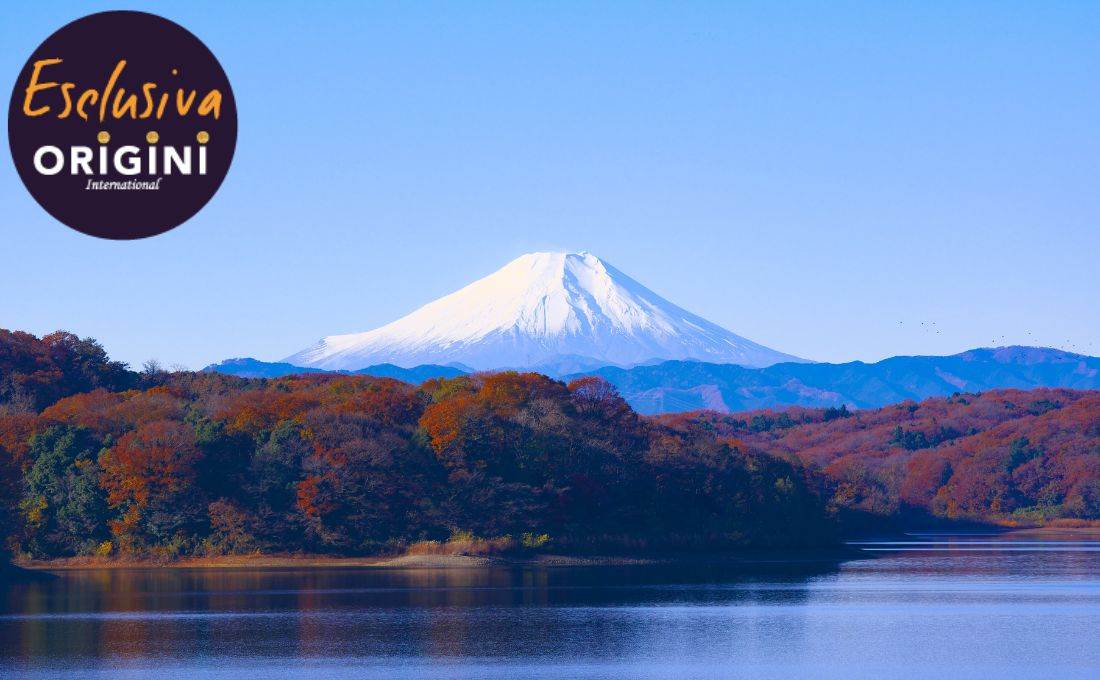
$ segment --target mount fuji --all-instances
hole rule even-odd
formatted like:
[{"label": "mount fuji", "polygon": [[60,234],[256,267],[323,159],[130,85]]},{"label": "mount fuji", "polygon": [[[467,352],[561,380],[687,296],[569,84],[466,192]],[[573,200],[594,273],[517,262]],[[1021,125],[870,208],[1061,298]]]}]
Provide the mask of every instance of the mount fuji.
[{"label": "mount fuji", "polygon": [[626,367],[666,360],[693,360],[756,367],[802,360],[763,346],[735,334],[668,301],[594,255],[587,253],[538,252],[521,256],[499,270],[380,328],[361,333],[329,336],[283,360],[296,366],[329,370],[354,370],[385,363],[407,368],[425,364],[459,365],[478,370],[509,368],[535,369],[556,374],[610,365]]}]

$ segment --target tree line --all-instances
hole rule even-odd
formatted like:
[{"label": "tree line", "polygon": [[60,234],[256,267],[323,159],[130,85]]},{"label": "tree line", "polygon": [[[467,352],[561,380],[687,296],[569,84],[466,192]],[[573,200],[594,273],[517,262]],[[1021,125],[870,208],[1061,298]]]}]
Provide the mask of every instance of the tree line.
[{"label": "tree line", "polygon": [[134,372],[109,359],[99,344],[61,332],[42,337],[0,330],[0,528],[6,549],[30,557],[101,555],[176,557],[261,552],[364,554],[400,551],[415,543],[459,536],[503,539],[514,549],[580,551],[714,550],[828,544],[853,526],[920,515],[948,520],[1100,519],[1100,393],[1062,390],[1004,391],[903,404],[870,411],[794,409],[727,415],[703,412],[646,418],[635,413],[610,384],[593,376],[563,383],[535,373],[502,372],[428,381],[418,386],[366,376],[304,375],[269,380],[156,369]]},{"label": "tree line", "polygon": [[[570,550],[710,549],[734,546],[801,545],[831,541],[834,529],[798,462],[738,449],[735,442],[700,432],[677,431],[636,415],[609,384],[591,377],[564,384],[538,374],[506,372],[429,381],[420,386],[364,376],[307,375],[271,380],[248,380],[217,374],[159,371],[114,375],[92,343],[55,333],[17,361],[9,346],[3,371],[11,388],[0,423],[0,448],[10,492],[6,534],[10,548],[33,557],[94,554],[175,556],[263,551],[356,554],[397,550],[421,540],[446,540],[449,536],[513,537],[519,545]],[[35,344],[19,336],[19,349]]]}]

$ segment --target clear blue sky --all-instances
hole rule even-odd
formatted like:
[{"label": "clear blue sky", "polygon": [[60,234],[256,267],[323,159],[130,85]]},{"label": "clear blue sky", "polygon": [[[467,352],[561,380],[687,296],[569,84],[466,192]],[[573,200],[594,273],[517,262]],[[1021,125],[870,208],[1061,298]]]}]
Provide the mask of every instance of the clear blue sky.
[{"label": "clear blue sky", "polygon": [[68,21],[99,9],[143,8],[182,23],[211,47],[231,77],[240,111],[240,136],[234,165],[220,192],[199,216],[166,235],[128,244],[95,240],[52,221],[25,192],[7,155],[0,164],[0,326],[43,333],[60,327],[100,339],[114,356],[136,364],[148,358],[195,367],[233,355],[278,359],[327,334],[368,330],[490,272],[523,252],[544,249],[590,250],[676,303],[765,345],[816,360],[871,360],[902,353],[943,354],[991,344],[1040,344],[1100,355],[1100,2],[643,3],[137,3],[10,3],[0,24],[0,76],[5,100],[24,61],[42,39]]}]

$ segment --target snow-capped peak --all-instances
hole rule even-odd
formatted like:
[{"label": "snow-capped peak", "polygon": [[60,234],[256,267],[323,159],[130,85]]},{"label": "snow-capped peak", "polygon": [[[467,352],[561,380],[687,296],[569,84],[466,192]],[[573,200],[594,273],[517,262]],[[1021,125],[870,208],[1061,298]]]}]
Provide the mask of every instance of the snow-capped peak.
[{"label": "snow-capped peak", "polygon": [[669,302],[590,253],[535,252],[518,257],[498,271],[385,326],[363,333],[329,336],[285,360],[299,366],[354,370],[383,362],[408,367],[423,364],[459,363],[478,369],[547,367],[562,361],[593,365],[633,365],[654,360],[689,359],[756,366],[799,360],[744,339]]}]

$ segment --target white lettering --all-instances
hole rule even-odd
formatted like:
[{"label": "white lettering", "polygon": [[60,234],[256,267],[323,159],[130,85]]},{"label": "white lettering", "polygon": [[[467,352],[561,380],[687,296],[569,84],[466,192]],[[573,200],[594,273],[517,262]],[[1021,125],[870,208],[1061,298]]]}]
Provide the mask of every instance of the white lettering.
[{"label": "white lettering", "polygon": [[[64,165],[64,158],[60,149],[55,146],[43,146],[36,151],[33,160],[34,167],[40,174],[47,175],[54,175],[60,172]],[[43,157],[47,154],[54,156],[55,162],[53,166],[47,168],[43,163]]]}]

